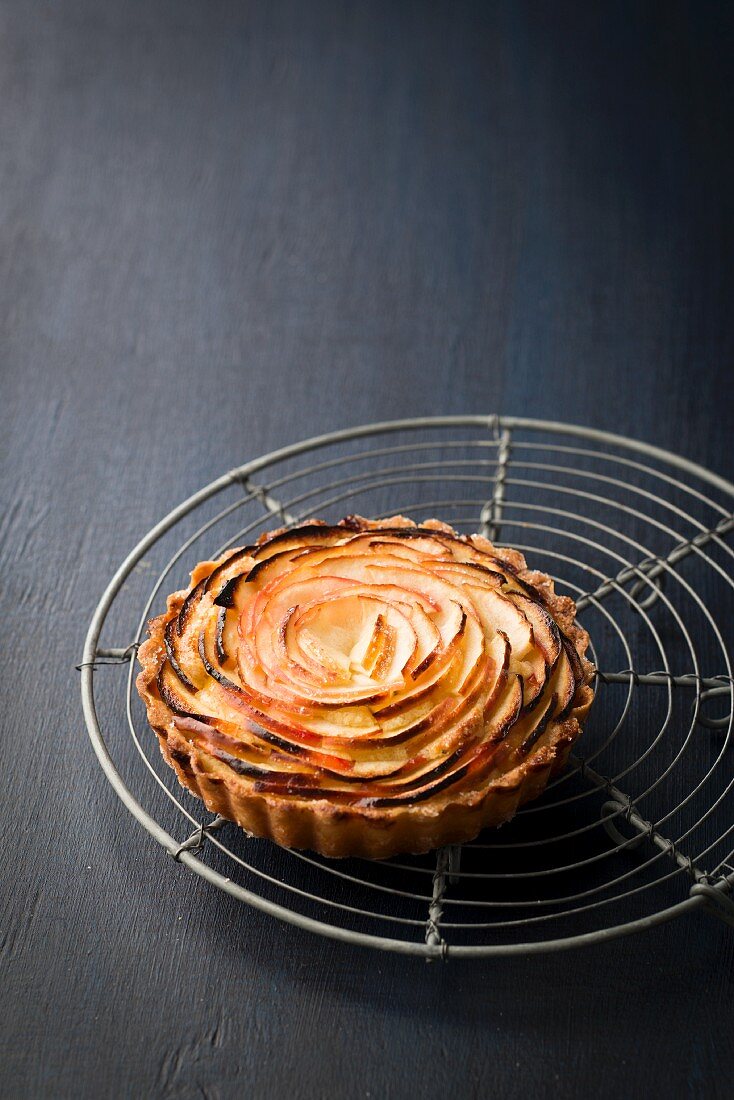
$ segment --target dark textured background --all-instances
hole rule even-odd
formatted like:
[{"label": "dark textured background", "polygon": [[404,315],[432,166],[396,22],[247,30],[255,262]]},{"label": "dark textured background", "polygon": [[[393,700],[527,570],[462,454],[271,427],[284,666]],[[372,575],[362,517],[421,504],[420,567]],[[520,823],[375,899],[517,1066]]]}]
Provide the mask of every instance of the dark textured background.
[{"label": "dark textured background", "polygon": [[110,573],[148,527],[180,499],[236,463],[309,434],[394,415],[497,411],[597,425],[662,444],[734,478],[732,213],[734,185],[731,4],[315,3],[131,2],[6,0],[0,8],[0,266],[3,659],[2,874],[2,1092],[9,1097],[175,1097],[726,1096],[732,1086],[733,931],[701,916],[573,955],[444,967],[352,949],[311,937],[238,905],[179,868],[134,823],[103,779],[83,730],[75,671],[87,622]]}]

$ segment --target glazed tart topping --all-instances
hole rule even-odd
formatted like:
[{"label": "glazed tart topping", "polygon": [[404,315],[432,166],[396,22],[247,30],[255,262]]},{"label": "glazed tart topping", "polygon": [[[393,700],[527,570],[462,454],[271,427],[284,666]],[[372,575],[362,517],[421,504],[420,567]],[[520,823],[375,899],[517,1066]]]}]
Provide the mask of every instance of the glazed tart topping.
[{"label": "glazed tart topping", "polygon": [[478,536],[463,538],[435,520],[417,528],[398,517],[379,526],[354,516],[333,527],[317,523],[281,532],[194,571],[196,583],[165,630],[165,651],[155,684],[177,730],[212,759],[252,781],[252,790],[355,806],[395,806],[480,788],[538,752],[546,728],[569,714],[586,675],[576,649],[549,611],[544,594],[519,576],[510,559]]}]

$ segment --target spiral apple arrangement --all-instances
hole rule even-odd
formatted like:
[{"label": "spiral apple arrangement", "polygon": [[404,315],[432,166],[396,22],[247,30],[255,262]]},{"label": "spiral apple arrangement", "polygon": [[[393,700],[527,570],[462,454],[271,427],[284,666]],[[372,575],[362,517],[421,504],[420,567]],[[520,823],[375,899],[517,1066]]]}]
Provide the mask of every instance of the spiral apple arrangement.
[{"label": "spiral apple arrangement", "polygon": [[520,803],[541,793],[551,772],[562,766],[592,699],[590,663],[583,657],[589,638],[575,623],[573,601],[556,595],[547,576],[529,572],[519,552],[496,548],[479,536],[463,537],[437,520],[417,526],[400,516],[378,523],[351,516],[333,527],[320,522],[263,536],[257,543],[195,567],[190,590],[170,597],[167,613],[150,623],[151,638],[141,647],[138,685],[165,756],[187,788],[251,832],[293,847],[310,847],[327,854],[383,857],[402,850],[418,851],[464,839],[511,816]]}]

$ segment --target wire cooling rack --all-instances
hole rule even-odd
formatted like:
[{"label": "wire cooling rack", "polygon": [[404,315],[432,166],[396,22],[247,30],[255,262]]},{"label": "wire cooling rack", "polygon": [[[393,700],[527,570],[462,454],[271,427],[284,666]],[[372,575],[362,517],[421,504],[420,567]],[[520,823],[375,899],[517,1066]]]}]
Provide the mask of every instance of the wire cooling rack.
[{"label": "wire cooling rack", "polygon": [[[733,561],[734,485],[671,453],[611,434],[569,425],[495,415],[406,420],[370,425],[321,436],[272,453],[231,471],[181,504],[145,536],[116,572],[93,615],[81,662],[83,707],[90,737],[105,774],[124,804],[171,856],[226,892],[285,921],[337,939],[430,958],[516,954],[569,948],[645,929],[696,909],[734,925],[734,758],[732,746],[734,683],[729,657],[734,639]],[[208,819],[201,804],[180,789],[161,757],[134,689],[136,652],[149,617],[163,609],[168,591],[185,586],[191,567],[270,528],[316,516],[333,521],[352,511],[377,518],[401,512],[418,521],[436,515],[465,533],[477,531],[524,552],[530,564],[554,576],[558,590],[572,595],[593,643],[597,697],[575,755],[539,801],[522,808],[512,822],[465,845],[383,862],[326,859],[312,853],[289,851],[247,834],[222,818]]]}]

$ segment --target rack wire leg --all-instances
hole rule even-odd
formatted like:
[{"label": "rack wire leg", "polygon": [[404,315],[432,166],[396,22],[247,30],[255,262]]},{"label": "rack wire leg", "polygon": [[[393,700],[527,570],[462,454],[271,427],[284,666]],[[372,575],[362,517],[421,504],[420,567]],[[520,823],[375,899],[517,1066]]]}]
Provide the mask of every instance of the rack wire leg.
[{"label": "rack wire leg", "polygon": [[703,896],[706,900],[706,911],[734,928],[734,900],[726,890],[731,888],[731,883],[725,878],[715,885],[707,882],[696,882],[689,891],[690,897]]}]

